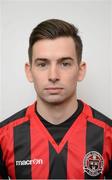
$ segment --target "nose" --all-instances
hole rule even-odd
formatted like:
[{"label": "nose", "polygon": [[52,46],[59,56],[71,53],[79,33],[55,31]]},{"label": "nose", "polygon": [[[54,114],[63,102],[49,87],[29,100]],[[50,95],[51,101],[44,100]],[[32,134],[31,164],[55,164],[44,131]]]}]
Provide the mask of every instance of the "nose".
[{"label": "nose", "polygon": [[55,82],[59,81],[60,77],[60,74],[57,66],[56,65],[52,65],[49,70],[49,74],[48,77],[49,81],[53,82],[51,83],[57,83]]}]

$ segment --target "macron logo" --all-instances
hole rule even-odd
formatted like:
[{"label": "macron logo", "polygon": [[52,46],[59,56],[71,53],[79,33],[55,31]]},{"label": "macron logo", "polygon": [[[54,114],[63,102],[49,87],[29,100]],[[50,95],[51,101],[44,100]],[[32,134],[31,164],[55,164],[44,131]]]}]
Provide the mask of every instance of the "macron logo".
[{"label": "macron logo", "polygon": [[42,165],[43,163],[43,159],[34,159],[32,160],[28,160],[16,161],[16,166],[20,166],[31,165]]}]

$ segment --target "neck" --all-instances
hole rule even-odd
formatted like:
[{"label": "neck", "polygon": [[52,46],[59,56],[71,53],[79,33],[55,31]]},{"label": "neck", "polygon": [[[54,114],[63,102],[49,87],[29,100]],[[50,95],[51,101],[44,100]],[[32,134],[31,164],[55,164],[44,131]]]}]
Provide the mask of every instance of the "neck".
[{"label": "neck", "polygon": [[67,119],[77,110],[78,104],[76,99],[75,97],[73,98],[70,100],[69,100],[66,102],[58,104],[46,103],[42,101],[39,99],[38,98],[37,105],[37,110],[40,115],[49,122],[53,124],[59,124],[63,122]]}]

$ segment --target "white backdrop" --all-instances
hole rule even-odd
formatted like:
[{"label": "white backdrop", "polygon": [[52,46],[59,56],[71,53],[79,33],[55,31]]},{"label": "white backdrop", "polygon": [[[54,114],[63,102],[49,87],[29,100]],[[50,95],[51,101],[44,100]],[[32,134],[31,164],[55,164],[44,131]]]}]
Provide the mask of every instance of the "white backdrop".
[{"label": "white backdrop", "polygon": [[78,98],[82,99],[92,106],[105,114],[110,117],[112,117],[112,74],[111,70],[112,68],[112,14],[112,5],[111,0],[96,0],[92,1],[80,0],[62,0],[58,1],[54,0],[40,0],[42,1],[34,0],[1,0],[2,9],[2,16],[1,14],[2,24],[2,38],[1,51],[2,57],[0,63],[1,68],[2,66],[2,77],[0,82],[2,93],[0,101],[1,109],[1,120],[9,116],[35,101],[35,93],[33,87],[33,85],[28,83],[24,71],[24,65],[28,58],[27,54],[28,44],[28,39],[30,34],[32,30],[37,24],[46,19],[51,18],[60,18],[64,20],[68,21],[72,23],[79,28],[80,34],[82,38],[84,47],[83,53],[83,57],[86,62],[88,67],[86,76],[85,80],[78,85]]},{"label": "white backdrop", "polygon": [[[2,111],[1,103],[2,104],[2,103],[1,100],[2,102],[1,93],[1,73],[2,75],[1,70],[1,58],[2,60],[1,53],[1,27],[0,30],[0,115]],[[1,2],[0,4],[0,28],[1,26]]]},{"label": "white backdrop", "polygon": [[111,116],[112,118],[112,0],[111,2],[111,45],[110,49],[111,47],[110,54],[111,54],[110,57],[110,62],[111,72],[110,85],[110,106]]}]

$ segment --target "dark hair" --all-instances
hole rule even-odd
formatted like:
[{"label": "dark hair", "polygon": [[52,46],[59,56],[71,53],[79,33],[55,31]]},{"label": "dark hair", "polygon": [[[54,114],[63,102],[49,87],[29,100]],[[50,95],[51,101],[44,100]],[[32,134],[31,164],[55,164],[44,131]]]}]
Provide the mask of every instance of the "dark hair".
[{"label": "dark hair", "polygon": [[37,25],[33,30],[30,36],[29,41],[29,47],[28,51],[29,59],[30,64],[32,64],[32,48],[35,43],[36,42],[40,40],[47,39],[55,39],[59,37],[72,37],[75,43],[76,47],[76,51],[78,62],[79,63],[80,63],[82,56],[82,47],[83,49],[82,41],[79,35],[78,34],[78,30],[74,25],[62,20],[56,19],[50,19],[45,21],[44,21]]}]

